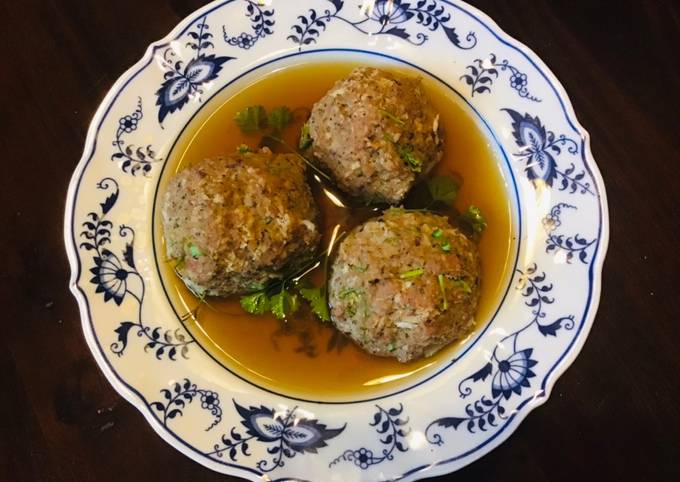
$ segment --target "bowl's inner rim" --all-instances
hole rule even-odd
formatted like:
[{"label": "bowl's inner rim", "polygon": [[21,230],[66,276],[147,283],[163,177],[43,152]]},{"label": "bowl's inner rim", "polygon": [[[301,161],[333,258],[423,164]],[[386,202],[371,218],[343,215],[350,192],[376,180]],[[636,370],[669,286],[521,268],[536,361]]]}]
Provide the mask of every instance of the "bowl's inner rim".
[{"label": "bowl's inner rim", "polygon": [[508,155],[492,127],[466,97],[445,80],[422,67],[398,57],[379,52],[358,49],[338,48],[329,48],[289,53],[261,62],[231,78],[207,99],[201,105],[184,124],[175,137],[166,157],[167,161],[163,164],[155,186],[152,206],[151,225],[153,258],[157,275],[167,301],[175,315],[178,326],[183,325],[182,316],[173,302],[168,290],[158,257],[160,241],[157,237],[160,207],[160,188],[164,183],[164,178],[170,170],[167,166],[174,166],[175,148],[198,116],[206,114],[206,110],[212,107],[216,99],[229,97],[248,85],[256,78],[258,71],[267,67],[267,73],[294,65],[294,61],[311,56],[318,57],[311,61],[322,63],[336,61],[364,63],[372,57],[383,65],[405,66],[418,71],[447,90],[476,122],[480,129],[491,142],[495,156],[500,161],[501,176],[511,183],[505,183],[511,209],[512,255],[511,267],[504,275],[503,283],[507,286],[495,303],[496,307],[491,317],[480,326],[467,342],[453,352],[453,358],[441,361],[421,374],[410,376],[391,389],[364,397],[351,398],[347,395],[317,399],[306,398],[300,394],[288,393],[262,386],[223,363],[187,329],[188,335],[214,362],[234,376],[260,390],[296,401],[321,404],[351,404],[371,402],[403,393],[419,386],[445,372],[472,349],[496,320],[509,292],[523,246],[522,240],[523,228],[522,206],[517,182]]}]

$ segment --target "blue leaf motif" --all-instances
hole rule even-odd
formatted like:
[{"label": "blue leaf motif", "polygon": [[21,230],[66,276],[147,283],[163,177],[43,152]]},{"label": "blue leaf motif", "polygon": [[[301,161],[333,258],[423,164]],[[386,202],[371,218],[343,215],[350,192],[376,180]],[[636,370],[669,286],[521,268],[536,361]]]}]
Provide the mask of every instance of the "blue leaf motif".
[{"label": "blue leaf motif", "polygon": [[266,473],[284,465],[286,458],[293,458],[296,454],[311,453],[317,453],[318,449],[327,446],[326,441],[337,436],[344,430],[345,426],[335,429],[329,429],[326,425],[315,420],[296,416],[297,406],[291,410],[276,411],[263,405],[246,407],[239,404],[233,399],[234,406],[242,419],[241,424],[247,429],[246,436],[239,434],[235,427],[231,429],[230,436],[224,435],[221,439],[222,444],[215,444],[213,451],[207,454],[221,459],[226,452],[232,461],[236,461],[239,445],[244,456],[251,456],[247,451],[249,441],[253,439],[268,445],[265,451],[272,457],[263,459],[257,462],[256,467]]},{"label": "blue leaf motif", "polygon": [[242,418],[242,425],[247,428],[247,433],[261,441],[266,442],[277,440],[281,437],[283,426],[276,417],[273,410],[263,406],[246,408],[240,405],[234,401],[235,408]]},{"label": "blue leaf motif", "polygon": [[526,163],[525,171],[529,180],[532,181],[541,180],[549,186],[553,186],[553,181],[557,178],[556,163],[553,157],[546,149],[548,138],[545,127],[541,123],[538,117],[533,117],[528,114],[522,115],[516,111],[509,109],[504,109],[512,118],[513,137],[520,148],[520,156],[525,159]]},{"label": "blue leaf motif", "polygon": [[190,82],[195,85],[210,81],[217,77],[222,68],[221,65],[229,59],[226,57],[216,57],[213,55],[208,56],[202,56],[192,61],[187,65],[185,75]]},{"label": "blue leaf motif", "polygon": [[301,452],[317,453],[317,449],[323,447],[327,446],[326,441],[339,435],[344,429],[344,427],[337,429],[328,429],[326,425],[314,420],[302,418],[295,421],[294,425],[287,428],[283,433],[283,439],[294,451]]}]

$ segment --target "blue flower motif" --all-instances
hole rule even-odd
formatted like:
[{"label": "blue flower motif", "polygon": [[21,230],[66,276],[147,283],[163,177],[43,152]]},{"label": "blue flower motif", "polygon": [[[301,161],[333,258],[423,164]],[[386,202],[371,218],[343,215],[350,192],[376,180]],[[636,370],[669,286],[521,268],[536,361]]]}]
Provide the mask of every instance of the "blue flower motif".
[{"label": "blue flower motif", "polygon": [[542,224],[546,232],[549,233],[554,232],[558,228],[561,223],[558,218],[553,217],[552,215],[548,214],[542,220]]},{"label": "blue flower motif", "polygon": [[492,384],[492,396],[495,398],[502,394],[508,400],[513,392],[520,395],[522,387],[530,387],[529,379],[536,375],[530,368],[536,365],[537,361],[530,359],[533,349],[526,349],[521,351],[516,352],[506,359],[498,362],[498,370],[493,379]]},{"label": "blue flower motif", "polygon": [[236,45],[243,49],[250,49],[255,43],[257,39],[250,34],[244,32],[235,38]]},{"label": "blue flower motif", "polygon": [[373,459],[373,452],[369,449],[363,448],[358,449],[353,452],[354,461],[355,465],[359,466],[361,469],[365,469],[369,467],[370,463]]},{"label": "blue flower motif", "polygon": [[96,293],[104,293],[105,303],[112,298],[117,305],[121,304],[127,291],[127,278],[129,273],[123,266],[117,256],[108,250],[102,250],[101,255],[94,258],[95,266],[89,270],[95,275],[89,282],[97,285]]},{"label": "blue flower motif", "polygon": [[219,397],[217,393],[207,390],[201,392],[201,396],[200,399],[201,403],[201,407],[204,409],[213,411],[217,408],[219,408],[220,404]]},{"label": "blue flower motif", "polygon": [[126,115],[119,119],[120,129],[126,133],[130,133],[137,129],[139,119],[131,115]]},{"label": "blue flower motif", "polygon": [[393,460],[397,454],[409,451],[407,437],[411,430],[408,426],[409,418],[401,418],[404,408],[401,403],[399,406],[385,409],[376,404],[377,411],[373,416],[373,421],[368,424],[375,429],[383,446],[381,453],[376,455],[372,450],[364,447],[346,450],[339,456],[329,463],[329,468],[343,461],[349,461],[364,471],[369,467]]},{"label": "blue flower motif", "polygon": [[510,83],[511,87],[521,92],[528,84],[528,79],[526,74],[519,72],[515,72],[510,78]]},{"label": "blue flower motif", "polygon": [[403,23],[409,20],[413,16],[413,12],[408,12],[409,4],[402,4],[401,0],[378,0],[374,5],[369,14],[369,17],[382,25]]}]

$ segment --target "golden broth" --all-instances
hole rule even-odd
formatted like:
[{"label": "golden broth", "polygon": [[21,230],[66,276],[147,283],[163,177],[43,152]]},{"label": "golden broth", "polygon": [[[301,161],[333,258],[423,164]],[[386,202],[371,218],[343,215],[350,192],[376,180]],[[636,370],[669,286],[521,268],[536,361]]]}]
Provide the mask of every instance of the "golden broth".
[{"label": "golden broth", "polygon": [[[240,308],[238,300],[208,300],[208,304],[201,304],[174,274],[172,262],[161,262],[161,274],[173,304],[180,315],[194,311],[185,324],[202,346],[223,364],[250,381],[273,390],[296,396],[332,399],[363,396],[392,389],[452,358],[454,352],[464,339],[431,357],[406,364],[366,354],[330,326],[319,321],[307,311],[285,323],[270,316],[250,316]],[[425,78],[430,98],[440,113],[446,136],[444,157],[433,174],[459,174],[464,181],[456,205],[463,210],[470,204],[478,205],[487,218],[488,225],[479,246],[482,263],[482,290],[477,316],[478,324],[485,324],[493,314],[505,288],[513,241],[511,210],[499,165],[490,140],[471,117],[444,87]],[[170,171],[164,177],[164,183],[176,172],[199,160],[233,151],[241,144],[257,146],[262,134],[243,135],[233,121],[235,114],[249,105],[262,105],[269,110],[278,106],[309,109],[336,81],[349,73],[357,64],[320,62],[289,67],[266,75],[232,97],[208,110],[212,113],[194,121],[180,139],[169,162]],[[359,222],[344,210],[336,207],[315,187],[315,194],[321,210],[326,244],[335,225],[350,226]],[[285,136],[290,145],[296,145],[305,114],[300,110],[293,126],[286,130]],[[164,246],[160,242],[156,247],[159,260],[165,259]],[[158,239],[163,239],[159,219],[156,225]]]}]

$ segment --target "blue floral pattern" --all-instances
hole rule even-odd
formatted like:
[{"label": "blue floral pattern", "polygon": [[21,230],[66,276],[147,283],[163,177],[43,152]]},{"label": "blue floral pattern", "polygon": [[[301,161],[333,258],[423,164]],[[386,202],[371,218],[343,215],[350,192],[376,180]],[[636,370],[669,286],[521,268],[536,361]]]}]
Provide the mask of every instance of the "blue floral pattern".
[{"label": "blue floral pattern", "polygon": [[209,55],[203,52],[215,46],[210,39],[214,36],[210,33],[206,16],[196,26],[196,30],[188,33],[190,39],[186,45],[195,52],[193,58],[187,62],[176,59],[178,53],[171,47],[166,49],[162,56],[162,66],[165,70],[164,81],[160,89],[156,92],[157,100],[156,104],[159,108],[158,119],[161,125],[168,115],[180,110],[188,103],[191,98],[199,98],[204,92],[204,86],[218,77],[224,63],[235,58],[234,57]]},{"label": "blue floral pattern", "polygon": [[144,351],[152,350],[159,361],[164,355],[172,361],[179,355],[186,358],[188,354],[188,346],[195,341],[190,340],[181,327],[173,330],[150,326],[143,322],[142,313],[145,294],[145,281],[136,268],[134,257],[134,231],[130,226],[121,225],[118,230],[119,237],[124,240],[124,247],[120,252],[120,256],[106,246],[112,245],[113,223],[106,218],[119,199],[119,185],[113,178],[105,178],[96,184],[98,189],[109,193],[100,205],[101,213],[90,212],[87,219],[83,224],[82,241],[79,248],[94,252],[91,283],[97,286],[94,292],[103,294],[105,303],[111,300],[119,306],[128,298],[138,305],[137,321],[122,321],[114,331],[117,336],[117,341],[111,344],[110,348],[117,356],[122,356],[128,345],[128,338],[131,331],[136,331],[137,336],[145,339]]},{"label": "blue floral pattern", "polygon": [[552,207],[551,211],[543,218],[542,223],[547,235],[546,242],[546,253],[561,252],[566,253],[566,262],[570,264],[576,255],[579,261],[584,264],[588,264],[588,249],[597,242],[597,238],[589,240],[577,233],[572,236],[566,236],[555,232],[562,225],[560,217],[563,209],[570,209],[577,210],[577,207],[566,203],[559,203]]},{"label": "blue floral pattern", "polygon": [[274,10],[266,10],[262,8],[261,4],[251,0],[245,0],[246,6],[246,17],[250,19],[253,33],[243,32],[235,36],[229,36],[226,25],[223,25],[223,39],[229,45],[238,47],[247,50],[251,48],[261,39],[273,34],[273,27],[275,23],[274,17]]},{"label": "blue floral pattern", "polygon": [[151,170],[154,163],[161,162],[163,158],[157,158],[155,153],[151,145],[147,145],[143,147],[138,147],[133,144],[126,145],[124,136],[137,130],[139,123],[143,118],[143,109],[141,96],[139,96],[136,109],[132,112],[123,116],[119,120],[117,129],[115,139],[112,143],[118,150],[110,157],[113,162],[119,162],[122,171],[133,175],[134,176],[139,172],[146,176]]},{"label": "blue floral pattern", "polygon": [[590,183],[586,179],[585,171],[577,172],[573,162],[567,170],[561,170],[556,161],[555,156],[562,154],[562,147],[567,147],[568,153],[576,155],[579,151],[578,144],[573,140],[563,135],[556,137],[552,131],[547,130],[538,117],[533,117],[527,113],[523,115],[513,109],[502,109],[509,114],[512,119],[513,138],[521,150],[515,156],[525,163],[525,171],[529,180],[537,187],[544,185],[552,188],[558,182],[558,189],[572,194],[578,191],[582,194],[594,194]]},{"label": "blue floral pattern", "polygon": [[410,432],[408,425],[410,419],[401,417],[403,410],[403,405],[399,403],[399,406],[387,410],[376,404],[376,411],[373,416],[373,421],[368,424],[375,429],[379,437],[380,443],[384,446],[381,450],[380,455],[376,454],[373,450],[363,447],[356,449],[351,449],[347,450],[341,455],[332,461],[328,466],[331,467],[342,461],[347,461],[352,462],[358,467],[363,470],[386,461],[392,461],[396,453],[404,452],[408,452],[408,443],[406,438]]},{"label": "blue floral pattern", "polygon": [[320,14],[314,9],[310,9],[308,14],[299,16],[299,22],[292,27],[292,33],[287,38],[301,47],[315,43],[332,20],[338,20],[366,35],[386,35],[400,38],[414,45],[421,45],[428,41],[429,35],[420,30],[414,34],[408,29],[412,25],[417,25],[427,32],[443,31],[449,41],[455,46],[461,49],[472,49],[477,43],[475,32],[470,32],[466,35],[464,44],[451,23],[452,15],[435,0],[415,0],[411,2],[400,0],[377,0],[373,4],[359,10],[359,18],[354,20],[343,15],[345,0],[327,0],[331,6]]},{"label": "blue floral pattern", "polygon": [[162,415],[162,424],[167,427],[171,419],[182,416],[186,407],[198,398],[200,401],[201,409],[210,413],[213,419],[211,423],[204,431],[209,431],[221,422],[222,414],[222,410],[220,403],[219,395],[212,391],[198,388],[196,384],[192,383],[189,379],[184,379],[183,381],[174,383],[173,389],[163,389],[160,391],[163,396],[164,400],[152,402],[150,406]]},{"label": "blue floral pattern", "polygon": [[270,472],[285,465],[285,460],[294,458],[297,454],[311,453],[316,454],[319,449],[327,446],[326,442],[342,433],[346,425],[332,430],[317,420],[298,415],[298,407],[288,410],[279,411],[265,406],[251,406],[247,408],[233,401],[236,410],[242,419],[241,423],[246,429],[245,435],[239,433],[234,426],[228,435],[222,436],[221,443],[214,445],[214,450],[206,455],[221,458],[226,454],[231,461],[237,461],[239,456],[250,457],[249,443],[256,442],[268,445],[267,452],[272,457],[260,460],[256,463],[256,467],[263,472]]},{"label": "blue floral pattern", "polygon": [[469,72],[460,77],[471,87],[471,98],[477,94],[490,93],[493,81],[499,77],[499,71],[504,72],[508,71],[511,74],[509,80],[511,88],[517,91],[518,96],[534,102],[541,102],[541,99],[531,95],[528,89],[528,76],[512,65],[505,59],[499,62],[495,54],[490,54],[487,59],[475,59],[472,65],[465,67]]},{"label": "blue floral pattern", "polygon": [[533,369],[539,362],[533,358],[534,348],[521,346],[522,337],[532,328],[545,337],[557,337],[559,330],[571,330],[574,326],[574,317],[570,315],[560,317],[549,323],[543,322],[547,317],[547,307],[555,302],[550,293],[554,286],[547,282],[545,273],[539,273],[535,263],[524,271],[518,270],[519,280],[517,288],[525,299],[525,305],[531,309],[531,319],[520,329],[502,338],[496,345],[491,355],[491,359],[479,370],[461,381],[458,387],[460,398],[466,398],[472,394],[470,383],[483,382],[490,378],[489,396],[483,395],[475,401],[466,405],[464,415],[439,418],[428,425],[426,435],[430,444],[443,445],[444,441],[437,429],[444,428],[458,429],[463,423],[469,432],[486,431],[493,427],[497,427],[500,421],[506,419],[508,410],[503,402],[511,399],[514,395],[518,396],[531,387],[531,379],[537,376]]}]

